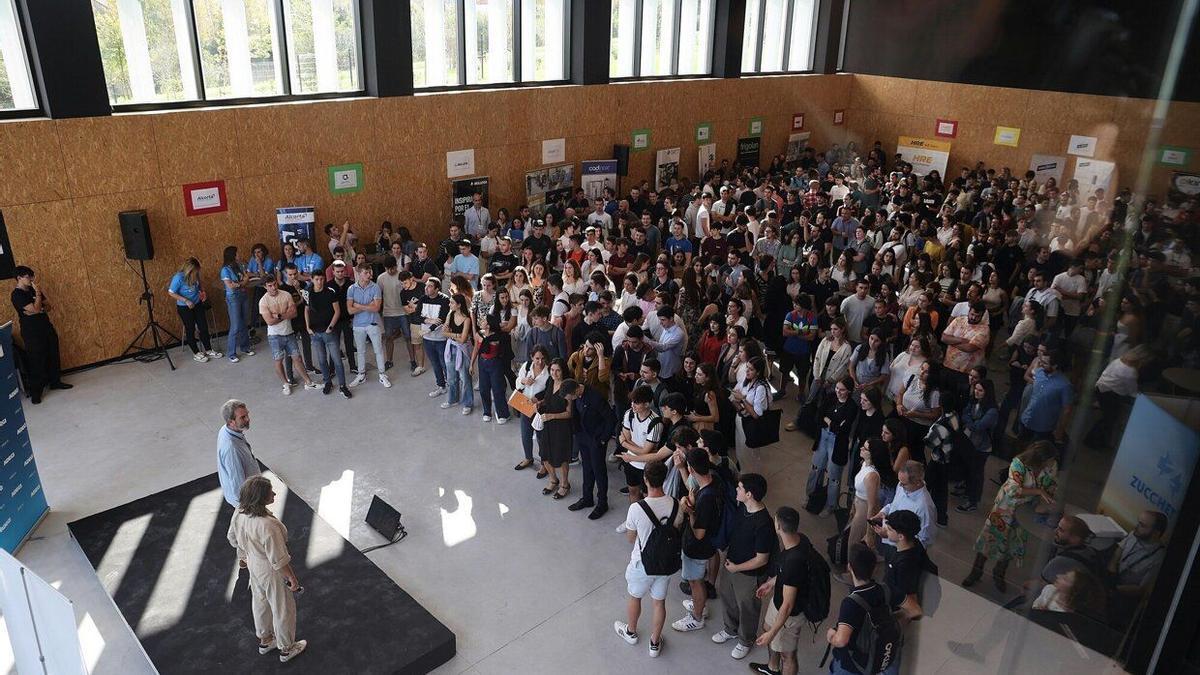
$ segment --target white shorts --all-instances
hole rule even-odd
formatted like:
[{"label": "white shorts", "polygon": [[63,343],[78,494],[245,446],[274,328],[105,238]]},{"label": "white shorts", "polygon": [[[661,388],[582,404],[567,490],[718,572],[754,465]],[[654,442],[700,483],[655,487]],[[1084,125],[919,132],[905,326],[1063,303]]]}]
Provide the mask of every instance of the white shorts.
[{"label": "white shorts", "polygon": [[665,600],[669,586],[670,575],[648,575],[644,572],[641,561],[631,561],[627,567],[625,575],[627,583],[627,589],[630,596],[641,599],[649,592],[653,600]]}]

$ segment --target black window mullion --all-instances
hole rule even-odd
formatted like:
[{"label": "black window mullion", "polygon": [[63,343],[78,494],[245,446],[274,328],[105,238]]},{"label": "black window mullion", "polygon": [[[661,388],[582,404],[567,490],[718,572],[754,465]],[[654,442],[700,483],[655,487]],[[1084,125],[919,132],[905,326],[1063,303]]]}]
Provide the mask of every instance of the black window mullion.
[{"label": "black window mullion", "polygon": [[783,72],[789,72],[790,42],[791,34],[794,28],[793,22],[794,0],[787,0],[785,10],[785,30],[783,38],[782,61],[780,70]]},{"label": "black window mullion", "polygon": [[[283,95],[292,95],[292,74],[289,60],[287,34],[283,0],[275,0],[276,10],[276,29],[278,33],[280,53],[277,57],[281,59],[282,89]],[[299,67],[299,55],[297,55],[297,67]],[[335,50],[335,66],[336,64],[336,48]]]},{"label": "black window mullion", "polygon": [[205,83],[199,42],[195,8],[194,1],[189,0],[188,5],[190,22],[189,29],[191,37],[191,46],[193,54],[193,68],[197,86],[197,92],[198,100],[205,101],[207,100]]},{"label": "black window mullion", "polygon": [[457,0],[457,22],[459,69],[459,86],[467,86],[467,81],[466,38],[465,21],[465,14],[466,0]]},{"label": "black window mullion", "polygon": [[762,55],[765,32],[765,21],[766,7],[768,0],[760,0],[757,42],[754,69],[755,73],[760,73],[762,70]]},{"label": "black window mullion", "polygon": [[679,74],[679,55],[681,48],[681,43],[682,29],[681,25],[682,17],[682,0],[675,0],[675,7],[674,36],[674,41],[672,53],[670,75],[674,76]]},{"label": "black window mullion", "polygon": [[[522,10],[522,0],[513,0],[512,11],[513,39],[513,81],[518,83],[524,81],[524,74],[522,71],[522,28],[523,17]],[[535,35],[533,40],[537,41]]]},{"label": "black window mullion", "polygon": [[633,44],[634,49],[633,68],[632,77],[641,77],[641,58],[643,31],[642,19],[643,13],[643,0],[636,0],[635,7],[634,37]]}]

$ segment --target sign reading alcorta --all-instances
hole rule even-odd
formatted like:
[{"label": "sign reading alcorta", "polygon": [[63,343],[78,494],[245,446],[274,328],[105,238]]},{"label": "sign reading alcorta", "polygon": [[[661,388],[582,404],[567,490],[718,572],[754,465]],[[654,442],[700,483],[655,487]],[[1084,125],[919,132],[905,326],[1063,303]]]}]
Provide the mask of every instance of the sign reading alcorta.
[{"label": "sign reading alcorta", "polygon": [[914,174],[923,176],[935,170],[945,179],[951,145],[948,141],[905,136],[900,136],[897,145],[897,152],[904,161],[912,165]]}]

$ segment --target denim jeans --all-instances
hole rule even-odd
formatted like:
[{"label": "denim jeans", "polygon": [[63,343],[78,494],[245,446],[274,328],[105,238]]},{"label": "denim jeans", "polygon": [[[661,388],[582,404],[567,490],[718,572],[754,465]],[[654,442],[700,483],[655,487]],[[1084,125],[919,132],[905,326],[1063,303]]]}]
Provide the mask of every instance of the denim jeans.
[{"label": "denim jeans", "polygon": [[[472,408],[474,404],[474,392],[472,376],[469,371],[470,359],[467,347],[461,347],[448,341],[442,344],[448,345],[444,354],[446,375],[448,383],[448,401],[452,404],[461,402],[462,407]],[[457,350],[461,350],[461,356],[456,355]]]},{"label": "denim jeans", "polygon": [[820,487],[821,478],[823,473],[828,479],[827,496],[825,510],[831,510],[837,507],[837,501],[843,476],[846,466],[837,464],[833,460],[833,452],[836,441],[836,435],[827,429],[821,429],[818,438],[818,445],[812,460],[812,469],[808,480],[807,493],[810,494]]},{"label": "denim jeans", "polygon": [[433,371],[435,378],[436,386],[440,388],[446,387],[446,369],[444,363],[444,353],[446,342],[445,340],[435,340],[423,339],[422,344],[428,365]]},{"label": "denim jeans", "polygon": [[337,333],[319,332],[312,336],[312,344],[314,352],[315,363],[319,370],[323,373],[325,382],[331,382],[332,371],[336,373],[336,380],[339,387],[346,386],[345,371],[340,354],[339,337]]},{"label": "denim jeans", "polygon": [[244,353],[250,350],[249,336],[246,321],[247,317],[246,310],[246,293],[238,292],[231,295],[226,294],[226,300],[229,318],[229,328],[227,339],[226,355],[233,358],[239,350]]},{"label": "denim jeans", "polygon": [[506,396],[506,388],[507,384],[504,374],[505,366],[502,358],[495,358],[489,359],[480,357],[478,362],[479,390],[483,414],[492,414],[493,409],[497,418],[508,418],[510,414]]},{"label": "denim jeans", "polygon": [[357,366],[354,338],[354,333],[351,321],[339,321],[334,327],[334,334],[340,337],[342,341],[342,351],[345,356],[350,371],[357,371],[356,364]]},{"label": "denim jeans", "polygon": [[608,480],[608,472],[605,449],[607,444],[601,445],[597,439],[585,433],[574,433],[574,447],[578,450],[583,472],[582,499],[593,502],[593,493],[595,493],[594,504],[607,506]]},{"label": "denim jeans", "polygon": [[380,375],[385,375],[385,361],[382,337],[382,327],[377,324],[355,327],[353,331],[355,347],[359,357],[358,374],[365,374],[367,357],[366,344],[369,338],[375,355],[377,370]]},{"label": "denim jeans", "polygon": [[520,421],[520,433],[525,460],[533,460],[533,451],[535,431],[532,427],[531,419],[523,415],[518,414]]}]

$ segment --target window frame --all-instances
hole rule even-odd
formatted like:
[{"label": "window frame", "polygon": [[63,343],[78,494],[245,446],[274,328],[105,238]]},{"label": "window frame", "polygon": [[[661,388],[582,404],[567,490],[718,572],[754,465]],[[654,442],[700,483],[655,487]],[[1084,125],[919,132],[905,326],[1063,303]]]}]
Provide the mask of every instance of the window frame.
[{"label": "window frame", "polygon": [[563,4],[563,78],[552,80],[523,80],[522,25],[522,0],[511,0],[512,4],[513,30],[512,28],[513,81],[471,84],[467,84],[466,31],[466,0],[456,0],[456,20],[458,72],[458,84],[417,87],[414,81],[414,95],[460,91],[471,91],[563,85],[572,83],[571,68],[571,36],[572,2],[584,2],[588,0],[561,0]]},{"label": "window frame", "polygon": [[274,28],[278,36],[279,56],[282,70],[281,85],[283,94],[255,97],[207,98],[194,0],[187,0],[187,18],[193,69],[197,84],[198,98],[178,101],[122,104],[111,104],[114,113],[192,109],[196,108],[217,107],[363,97],[366,93],[363,47],[362,14],[361,0],[353,0],[351,4],[354,11],[356,35],[356,65],[359,76],[358,88],[353,90],[299,94],[293,92],[285,11],[285,0],[268,0],[274,7]]},{"label": "window frame", "polygon": [[633,51],[633,75],[625,76],[612,76],[610,71],[609,81],[615,83],[645,81],[661,81],[703,79],[713,79],[714,61],[715,57],[714,50],[716,32],[715,5],[718,0],[712,0],[714,5],[713,14],[710,18],[709,53],[709,65],[707,73],[696,73],[680,74],[679,70],[682,8],[683,0],[670,0],[674,6],[673,35],[673,47],[671,57],[671,73],[663,75],[641,75],[642,63],[641,55],[642,51],[644,0],[635,0]]},{"label": "window frame", "polygon": [[765,30],[765,19],[768,0],[762,0],[759,4],[758,32],[756,37],[754,62],[755,70],[751,72],[741,71],[741,77],[771,76],[815,73],[815,55],[817,31],[819,27],[819,17],[821,0],[814,0],[810,40],[810,68],[799,70],[790,70],[786,68],[791,56],[790,51],[794,27],[795,5],[796,0],[786,0],[785,15],[786,21],[782,45],[782,60],[783,70],[759,71],[762,62],[763,42]]},{"label": "window frame", "polygon": [[40,118],[46,116],[42,96],[39,74],[30,52],[30,42],[28,26],[24,13],[23,3],[18,0],[13,0],[12,4],[17,33],[21,42],[20,46],[25,58],[25,65],[29,75],[35,106],[30,108],[16,108],[9,110],[0,110],[0,120]]}]

